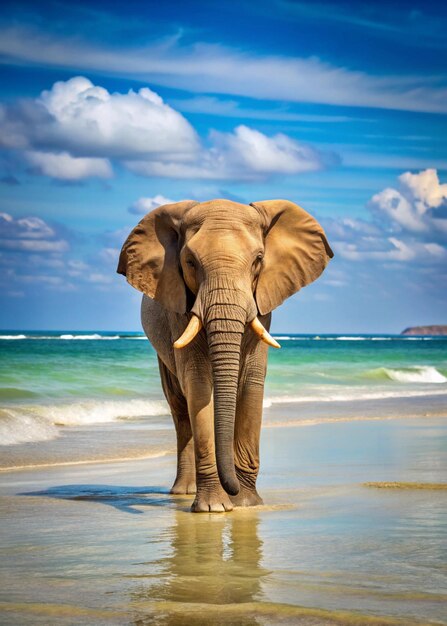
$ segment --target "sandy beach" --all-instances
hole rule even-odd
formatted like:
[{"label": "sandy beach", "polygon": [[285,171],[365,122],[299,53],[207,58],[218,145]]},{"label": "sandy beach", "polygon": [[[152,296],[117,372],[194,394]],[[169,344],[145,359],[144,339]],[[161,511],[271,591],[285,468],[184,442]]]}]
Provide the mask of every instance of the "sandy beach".
[{"label": "sandy beach", "polygon": [[[293,413],[285,407],[275,413],[262,435],[262,468],[258,486],[265,505],[223,514],[190,514],[191,497],[167,494],[175,472],[174,437],[172,430],[146,431],[163,434],[166,451],[153,452],[153,458],[59,465],[2,472],[0,501],[2,546],[1,624],[249,624],[447,624],[447,579],[445,530],[447,522],[447,490],[442,488],[446,473],[447,423],[444,416],[424,416],[423,412],[404,419],[385,415],[379,402],[365,417],[353,404],[342,409],[352,421],[317,422],[304,428],[283,424],[293,420]],[[95,427],[87,426],[69,433],[74,440]]]}]

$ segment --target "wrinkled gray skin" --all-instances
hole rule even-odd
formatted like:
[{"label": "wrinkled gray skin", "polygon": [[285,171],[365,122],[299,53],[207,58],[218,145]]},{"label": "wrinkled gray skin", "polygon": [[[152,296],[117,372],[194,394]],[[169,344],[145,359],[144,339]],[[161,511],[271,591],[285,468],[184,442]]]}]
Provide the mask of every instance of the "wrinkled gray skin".
[{"label": "wrinkled gray skin", "polygon": [[[173,416],[177,435],[177,474],[171,494],[196,494],[192,507],[193,512],[221,512],[231,510],[235,505],[248,506],[263,503],[255,487],[259,468],[259,443],[268,348],[248,325],[257,316],[268,331],[270,325],[271,311],[287,297],[316,278],[323,270],[332,253],[320,225],[300,208],[286,201],[272,201],[246,206],[221,199],[201,204],[187,202],[161,207],[145,217],[129,236],[122,250],[118,271],[126,276],[131,285],[144,292],[141,315],[144,331],[158,354],[162,386]],[[184,349],[174,349],[173,343],[182,335],[193,313],[201,319],[204,328]]]}]

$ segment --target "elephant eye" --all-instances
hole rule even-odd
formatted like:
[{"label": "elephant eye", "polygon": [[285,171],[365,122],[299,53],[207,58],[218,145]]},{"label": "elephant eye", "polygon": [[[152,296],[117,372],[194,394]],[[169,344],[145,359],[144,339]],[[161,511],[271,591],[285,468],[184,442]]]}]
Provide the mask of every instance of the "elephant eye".
[{"label": "elephant eye", "polygon": [[192,268],[195,268],[195,263],[193,259],[187,259],[186,262],[187,265]]},{"label": "elephant eye", "polygon": [[261,263],[264,257],[264,253],[263,252],[259,252],[256,256],[254,261],[253,264],[253,269],[254,271],[258,271],[260,269]]}]

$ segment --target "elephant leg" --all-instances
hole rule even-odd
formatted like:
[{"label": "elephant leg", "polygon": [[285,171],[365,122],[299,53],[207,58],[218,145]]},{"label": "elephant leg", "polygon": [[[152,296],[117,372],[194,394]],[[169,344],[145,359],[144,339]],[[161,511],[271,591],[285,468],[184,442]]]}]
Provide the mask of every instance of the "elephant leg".
[{"label": "elephant leg", "polygon": [[250,336],[247,340],[247,346],[243,346],[247,351],[246,358],[242,360],[239,389],[239,394],[236,412],[234,447],[236,473],[240,483],[240,493],[231,497],[233,504],[240,506],[254,506],[264,503],[256,490],[256,482],[259,470],[259,445],[263,406],[264,384],[267,356],[267,347],[260,341],[253,342]]},{"label": "elephant leg", "polygon": [[233,506],[229,497],[222,487],[218,476],[215,455],[214,432],[214,418],[211,388],[206,389],[207,385],[195,385],[190,386],[187,394],[188,400],[188,405],[194,440],[197,493],[191,508],[192,512],[223,512],[232,510]]},{"label": "elephant leg", "polygon": [[196,493],[195,461],[194,454],[194,446],[192,432],[187,404],[186,400],[180,388],[178,380],[170,371],[163,362],[159,358],[159,368],[163,391],[170,407],[176,429],[177,441],[177,473],[176,478],[172,487],[169,493],[176,494],[192,494]]},{"label": "elephant leg", "polygon": [[237,407],[235,426],[235,458],[236,474],[240,483],[240,492],[235,496],[231,496],[232,503],[238,506],[253,506],[264,503],[256,490],[256,482],[259,470],[259,445],[262,414],[263,386],[260,390],[258,385],[250,384],[248,379]]}]

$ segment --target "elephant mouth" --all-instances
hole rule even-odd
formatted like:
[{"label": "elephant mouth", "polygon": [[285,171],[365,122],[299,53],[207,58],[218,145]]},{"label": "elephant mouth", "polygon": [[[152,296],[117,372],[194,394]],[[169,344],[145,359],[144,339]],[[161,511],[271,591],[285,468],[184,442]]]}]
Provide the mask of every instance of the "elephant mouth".
[{"label": "elephant mouth", "polygon": [[[190,344],[203,327],[203,324],[199,317],[193,314],[183,334],[173,344],[174,348],[181,349]],[[280,344],[274,339],[264,327],[256,316],[250,323],[250,326],[257,336],[268,345],[275,348],[281,348]]]}]

